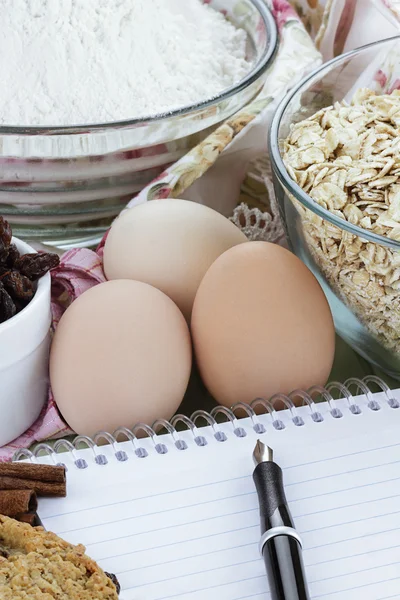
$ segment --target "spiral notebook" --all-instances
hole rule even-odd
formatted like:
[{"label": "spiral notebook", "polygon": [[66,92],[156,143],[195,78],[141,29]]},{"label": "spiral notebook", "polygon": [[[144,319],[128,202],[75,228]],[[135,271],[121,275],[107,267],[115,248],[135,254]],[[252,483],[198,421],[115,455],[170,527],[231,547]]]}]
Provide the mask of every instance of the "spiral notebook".
[{"label": "spiral notebook", "polygon": [[[304,559],[312,599],[329,600],[386,600],[400,598],[400,390],[391,391],[378,378],[351,379],[344,385],[332,384],[325,389],[313,389],[325,397],[325,401],[314,405],[309,394],[303,393],[304,406],[295,409],[289,397],[283,397],[287,410],[276,412],[270,402],[258,400],[251,406],[237,405],[232,411],[219,407],[210,414],[198,410],[190,419],[178,415],[169,423],[159,420],[152,428],[138,424],[133,432],[144,429],[148,437],[139,439],[129,430],[122,428],[113,434],[99,433],[94,440],[80,437],[72,445],[65,441],[58,442],[54,451],[42,444],[33,455],[23,450],[14,458],[67,465],[68,497],[64,499],[41,499],[39,513],[46,527],[72,543],[84,543],[88,552],[105,570],[116,574],[122,586],[121,600],[262,600],[270,598],[263,562],[258,554],[259,528],[258,505],[252,477],[252,451],[258,437],[273,448],[276,461],[283,467],[287,496],[295,522],[303,541]],[[263,405],[264,414],[258,417],[253,410],[255,403]],[[162,425],[170,432],[164,435],[155,434]],[[248,413],[246,418],[236,419],[238,413]],[[343,399],[333,400],[338,390]],[[100,443],[103,437],[110,443],[106,446]],[[382,391],[372,394],[377,385]],[[127,441],[117,442],[123,435]]]}]

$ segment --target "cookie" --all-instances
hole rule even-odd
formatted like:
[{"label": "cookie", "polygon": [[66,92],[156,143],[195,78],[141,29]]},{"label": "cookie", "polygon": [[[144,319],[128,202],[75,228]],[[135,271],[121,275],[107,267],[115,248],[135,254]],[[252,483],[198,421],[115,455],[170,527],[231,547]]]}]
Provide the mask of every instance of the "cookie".
[{"label": "cookie", "polygon": [[92,559],[85,555],[85,548],[81,545],[75,546],[66,542],[53,533],[45,531],[42,527],[35,528],[0,515],[0,600],[119,600],[115,585]]}]

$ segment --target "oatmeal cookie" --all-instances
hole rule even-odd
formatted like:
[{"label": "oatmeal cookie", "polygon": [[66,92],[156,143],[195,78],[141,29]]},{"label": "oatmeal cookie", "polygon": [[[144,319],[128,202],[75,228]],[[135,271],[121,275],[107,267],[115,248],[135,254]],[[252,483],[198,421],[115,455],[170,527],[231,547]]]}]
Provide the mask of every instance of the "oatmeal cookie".
[{"label": "oatmeal cookie", "polygon": [[118,600],[116,587],[95,562],[85,555],[85,549],[82,545],[74,546],[61,539],[56,535],[41,528],[33,528],[29,525],[17,522],[8,517],[0,516],[0,600]]}]

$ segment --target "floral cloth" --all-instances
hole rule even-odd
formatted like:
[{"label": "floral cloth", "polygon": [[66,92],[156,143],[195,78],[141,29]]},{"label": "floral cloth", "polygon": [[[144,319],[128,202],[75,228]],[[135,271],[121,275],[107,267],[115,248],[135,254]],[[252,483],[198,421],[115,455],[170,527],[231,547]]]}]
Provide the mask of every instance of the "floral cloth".
[{"label": "floral cloth", "polygon": [[[314,68],[321,64],[322,56],[326,60],[351,48],[347,47],[355,39],[354,32],[358,22],[357,12],[362,4],[362,18],[372,18],[376,23],[377,15],[388,25],[380,33],[380,37],[388,37],[395,32],[400,21],[400,0],[286,0],[264,0],[272,10],[279,30],[280,44],[277,57],[269,72],[264,89],[252,103],[228,120],[204,141],[162,174],[129,203],[128,208],[155,198],[178,197],[204,202],[228,216],[232,215],[250,161],[267,153],[267,127],[277,105],[287,90]],[[56,327],[64,311],[72,301],[89,288],[105,281],[102,265],[103,241],[96,252],[85,249],[76,249],[68,252],[62,257],[60,265],[53,274],[53,327]],[[72,432],[60,417],[50,390],[48,401],[36,423],[22,436],[7,446],[0,449],[0,460],[9,460],[17,449],[27,447],[34,442],[67,435]],[[377,85],[387,86],[391,74],[382,68],[376,75],[375,81]],[[376,39],[376,33],[366,30],[367,38],[363,43]],[[389,85],[398,85],[394,80]],[[219,185],[223,178],[224,186]]]},{"label": "floral cloth", "polygon": [[397,34],[400,20],[400,0],[291,0],[291,4],[302,20],[307,31],[313,39],[316,47],[322,54],[325,61],[333,58],[352,49],[380,39],[390,37]]}]

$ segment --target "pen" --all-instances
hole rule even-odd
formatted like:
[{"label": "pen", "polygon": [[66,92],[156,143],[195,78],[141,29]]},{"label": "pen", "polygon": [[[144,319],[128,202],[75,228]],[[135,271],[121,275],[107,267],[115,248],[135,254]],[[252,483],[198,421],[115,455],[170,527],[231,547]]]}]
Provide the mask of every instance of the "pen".
[{"label": "pen", "polygon": [[261,537],[259,548],[264,560],[267,573],[272,600],[310,600],[302,557],[301,539],[295,528],[286,500],[283,484],[282,470],[273,460],[273,450],[258,440],[253,453],[253,458],[256,465],[253,476],[258,496],[260,509]]}]

